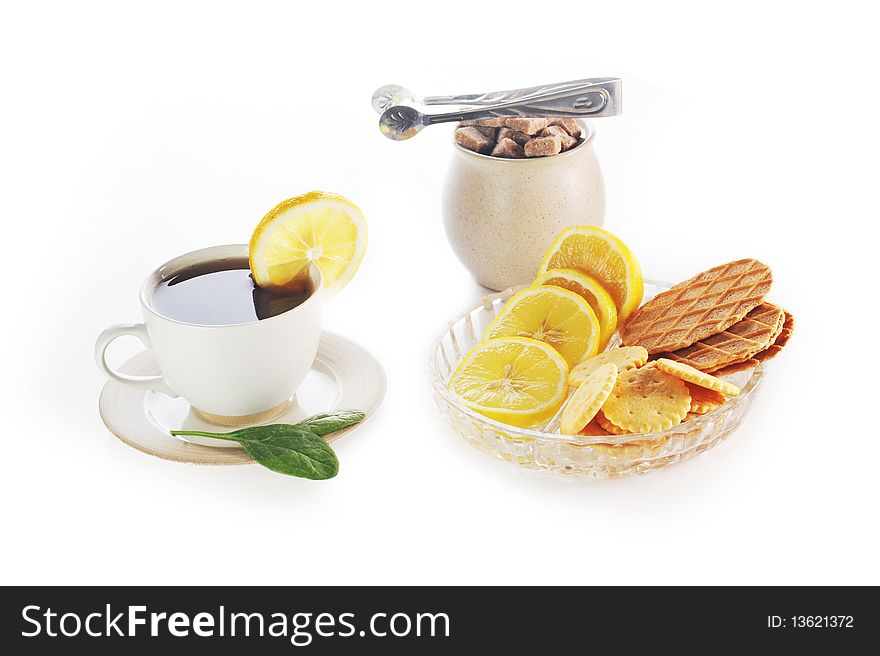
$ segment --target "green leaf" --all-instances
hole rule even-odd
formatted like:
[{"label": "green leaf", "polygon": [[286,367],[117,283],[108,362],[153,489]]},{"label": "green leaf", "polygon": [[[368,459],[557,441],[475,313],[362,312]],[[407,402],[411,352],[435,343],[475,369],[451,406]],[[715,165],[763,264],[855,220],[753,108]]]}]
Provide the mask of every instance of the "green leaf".
[{"label": "green leaf", "polygon": [[283,474],[317,480],[332,478],[338,473],[338,460],[333,450],[322,437],[362,421],[366,417],[363,412],[356,410],[344,410],[336,412],[317,414],[297,424],[275,424],[245,428],[227,433],[179,430],[170,432],[176,436],[199,436],[238,442],[256,462],[271,470]]},{"label": "green leaf", "polygon": [[338,472],[338,460],[332,448],[318,436],[305,430],[284,436],[280,436],[260,442],[243,442],[244,449],[256,462],[275,472],[315,480],[322,480],[334,477]]},{"label": "green leaf", "polygon": [[177,436],[199,436],[227,440],[236,441],[240,443],[251,442],[260,442],[277,437],[282,437],[288,435],[292,431],[298,431],[303,429],[293,424],[273,424],[269,425],[257,426],[241,429],[227,433],[220,433],[201,431],[187,431],[183,430],[171,431],[171,434]]},{"label": "green leaf", "polygon": [[365,415],[362,411],[350,409],[333,412],[317,414],[300,422],[296,425],[300,427],[306,428],[318,436],[324,436],[338,431],[360,422],[364,420]]}]

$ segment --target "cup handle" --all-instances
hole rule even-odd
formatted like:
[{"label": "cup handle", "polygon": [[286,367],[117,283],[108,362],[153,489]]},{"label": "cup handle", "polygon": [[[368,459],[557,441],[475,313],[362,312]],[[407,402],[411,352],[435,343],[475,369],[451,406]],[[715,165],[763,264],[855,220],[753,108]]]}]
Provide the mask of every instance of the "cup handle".
[{"label": "cup handle", "polygon": [[159,391],[173,397],[179,396],[170,387],[161,375],[153,376],[130,376],[116,372],[108,364],[106,358],[106,351],[111,342],[122,336],[133,336],[138,338],[146,348],[151,347],[146,327],[142,322],[137,324],[117,324],[106,329],[98,336],[95,346],[95,355],[98,366],[106,376],[120,383],[144,389]]}]

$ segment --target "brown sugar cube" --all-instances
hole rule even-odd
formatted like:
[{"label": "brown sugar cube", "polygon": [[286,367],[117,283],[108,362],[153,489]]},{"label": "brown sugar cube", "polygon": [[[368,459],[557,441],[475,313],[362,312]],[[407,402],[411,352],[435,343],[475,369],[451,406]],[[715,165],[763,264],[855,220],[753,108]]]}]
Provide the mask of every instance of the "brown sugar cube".
[{"label": "brown sugar cube", "polygon": [[491,155],[495,157],[512,158],[524,158],[524,151],[522,146],[511,139],[507,138],[502,138],[491,152]]},{"label": "brown sugar cube", "polygon": [[454,138],[457,144],[469,150],[477,152],[487,152],[494,146],[494,142],[484,134],[476,127],[472,126],[469,127],[457,128],[454,133]]},{"label": "brown sugar cube", "polygon": [[491,139],[494,144],[497,138],[498,129],[493,127],[480,126],[477,124],[476,129],[483,133],[487,138]]},{"label": "brown sugar cube", "polygon": [[571,137],[578,138],[582,136],[582,131],[580,126],[576,120],[572,118],[556,118],[549,121],[549,126],[556,126],[560,127],[568,133]]},{"label": "brown sugar cube", "polygon": [[557,135],[560,137],[562,144],[562,150],[565,151],[573,147],[578,143],[577,139],[571,136],[560,126],[549,126],[540,132],[540,136],[544,137],[548,136]]},{"label": "brown sugar cube", "polygon": [[551,136],[543,136],[534,138],[525,144],[524,149],[524,153],[526,157],[540,157],[556,155],[561,152],[562,144],[560,136],[555,134]]},{"label": "brown sugar cube", "polygon": [[503,127],[498,132],[498,142],[505,138],[511,139],[520,145],[523,145],[532,138],[531,136],[523,132],[510,129],[512,128]]},{"label": "brown sugar cube", "polygon": [[548,120],[545,118],[507,118],[503,124],[507,127],[533,136],[548,126]]}]

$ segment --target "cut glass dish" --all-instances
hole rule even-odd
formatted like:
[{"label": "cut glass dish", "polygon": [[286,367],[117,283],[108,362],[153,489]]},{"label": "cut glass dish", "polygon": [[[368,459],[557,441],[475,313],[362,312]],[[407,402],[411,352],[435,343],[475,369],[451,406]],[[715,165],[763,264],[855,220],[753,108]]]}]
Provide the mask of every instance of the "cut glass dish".
[{"label": "cut glass dish", "polygon": [[[763,362],[753,369],[724,377],[742,389],[739,396],[729,398],[722,406],[704,415],[692,418],[668,430],[649,434],[591,437],[558,434],[558,415],[547,422],[527,429],[513,427],[491,419],[469,408],[464,400],[447,389],[448,379],[465,354],[480,341],[486,328],[510,297],[521,288],[513,288],[484,298],[482,302],[453,319],[434,343],[428,356],[427,371],[433,395],[441,414],[456,432],[478,449],[522,467],[591,478],[623,477],[664,467],[687,460],[720,444],[742,424],[765,374]],[[645,301],[670,287],[663,283],[645,281]],[[608,345],[609,350],[620,344],[616,334]]]}]

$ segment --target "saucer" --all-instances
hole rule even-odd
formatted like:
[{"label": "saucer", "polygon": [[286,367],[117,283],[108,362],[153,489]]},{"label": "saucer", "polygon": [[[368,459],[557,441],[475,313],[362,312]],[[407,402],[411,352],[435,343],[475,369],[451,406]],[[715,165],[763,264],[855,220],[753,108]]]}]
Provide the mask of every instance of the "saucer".
[{"label": "saucer", "polygon": [[[237,443],[209,438],[189,437],[185,440],[169,433],[176,429],[227,432],[244,426],[223,426],[207,422],[182,398],[172,398],[160,392],[145,390],[108,380],[103,387],[99,400],[100,415],[107,428],[123,442],[141,451],[160,458],[197,464],[224,465],[251,464],[251,460]],[[287,404],[271,417],[249,425],[276,423],[296,423],[312,415],[341,408],[359,409],[367,415],[363,422],[328,436],[328,441],[336,440],[361,427],[378,407],[384,396],[387,381],[383,368],[371,354],[346,338],[324,331],[322,335],[315,361],[301,386]],[[151,350],[144,350],[127,361],[120,369],[123,373],[142,376],[159,374],[159,369]]]}]

